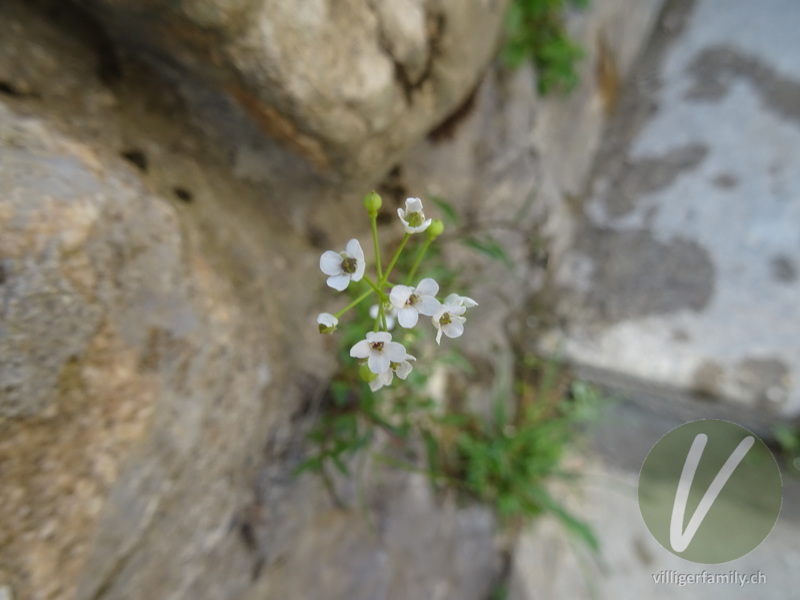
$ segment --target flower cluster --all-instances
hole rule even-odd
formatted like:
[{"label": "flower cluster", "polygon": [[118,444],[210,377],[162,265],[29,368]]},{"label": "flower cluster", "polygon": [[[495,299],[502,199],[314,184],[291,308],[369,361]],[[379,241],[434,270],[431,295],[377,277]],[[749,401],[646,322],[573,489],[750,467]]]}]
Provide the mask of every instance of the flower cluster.
[{"label": "flower cluster", "polygon": [[[374,279],[367,275],[365,256],[358,239],[351,239],[343,251],[325,251],[320,258],[320,269],[327,277],[327,285],[337,291],[345,291],[352,284],[364,283],[365,291],[337,314],[321,313],[316,317],[320,333],[329,334],[336,330],[341,316],[374,294],[378,300],[369,311],[374,321],[373,330],[350,349],[350,357],[363,360],[362,375],[374,391],[391,384],[395,376],[404,381],[410,373],[415,357],[409,354],[401,343],[393,341],[391,331],[396,323],[406,329],[414,328],[420,322],[420,316],[428,317],[436,330],[436,342],[440,345],[442,336],[456,338],[463,335],[466,309],[477,306],[477,302],[468,297],[450,294],[442,301],[438,300],[439,286],[435,279],[425,278],[411,286],[418,268],[432,241],[443,232],[443,223],[425,216],[420,198],[407,198],[404,209],[400,207],[397,212],[406,234],[384,272],[381,264],[377,231],[377,214],[382,202],[379,195],[373,192],[365,196],[364,203],[371,220],[375,256],[376,275]],[[390,276],[410,237],[422,233],[426,234],[425,240],[419,249],[405,284],[394,283]]]}]

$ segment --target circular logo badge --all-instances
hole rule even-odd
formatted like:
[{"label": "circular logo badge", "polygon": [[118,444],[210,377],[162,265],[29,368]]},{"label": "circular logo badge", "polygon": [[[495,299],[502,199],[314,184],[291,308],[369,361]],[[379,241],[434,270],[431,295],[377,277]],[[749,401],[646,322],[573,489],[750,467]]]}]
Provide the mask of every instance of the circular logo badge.
[{"label": "circular logo badge", "polygon": [[778,466],[767,446],[750,431],[731,422],[718,420],[699,420],[682,425],[666,434],[651,449],[641,469],[638,488],[639,507],[646,526],[659,543],[672,553],[691,562],[706,564],[724,563],[742,557],[757,547],[772,530],[780,511],[782,499],[782,481]]}]

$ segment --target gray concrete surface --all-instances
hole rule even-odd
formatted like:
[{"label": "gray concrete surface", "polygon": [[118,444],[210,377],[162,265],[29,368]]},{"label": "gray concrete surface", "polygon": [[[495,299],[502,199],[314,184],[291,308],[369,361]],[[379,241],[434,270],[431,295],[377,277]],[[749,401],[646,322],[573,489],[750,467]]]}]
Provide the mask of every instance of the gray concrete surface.
[{"label": "gray concrete surface", "polygon": [[[800,579],[800,477],[787,473],[783,475],[783,501],[781,513],[772,531],[760,546],[742,558],[721,565],[700,565],[683,560],[663,548],[649,532],[641,516],[637,500],[638,473],[650,448],[668,431],[682,423],[681,419],[656,415],[634,402],[617,404],[594,432],[587,452],[575,458],[571,467],[585,474],[577,484],[560,486],[554,491],[574,512],[591,525],[601,545],[601,554],[595,557],[554,519],[545,516],[519,539],[510,576],[509,600],[533,600],[543,598],[582,600],[701,599],[705,600],[730,599],[789,600],[797,598]],[[705,571],[711,574],[726,574],[732,571],[745,576],[764,576],[757,584],[702,583],[679,585],[677,575],[701,574]],[[669,582],[653,581],[663,573]]]},{"label": "gray concrete surface", "polygon": [[727,401],[713,409],[747,422],[766,423],[800,414],[800,316],[800,59],[800,4],[792,0],[698,0],[694,2],[670,2],[608,131],[570,248],[560,259],[556,282],[561,325],[543,338],[545,348],[562,354],[599,380],[640,392],[647,389],[668,402],[677,395]]},{"label": "gray concrete surface", "polygon": [[[775,422],[800,417],[800,316],[800,4],[792,0],[669,0],[609,125],[588,188],[573,199],[574,229],[555,245],[568,250],[557,255],[553,305],[556,316],[540,343],[547,352],[567,357],[581,377],[600,382],[624,398],[594,434],[589,450],[575,460],[574,468],[586,474],[580,483],[554,491],[594,528],[602,547],[601,557],[593,557],[554,520],[542,519],[520,538],[511,571],[509,600],[568,599],[797,599],[800,582],[800,477],[784,472],[783,506],[775,528],[755,551],[729,564],[704,566],[685,561],[662,548],[645,527],[637,501],[638,474],[649,449],[669,430],[696,417],[728,418],[767,436]],[[767,583],[748,585],[656,583],[658,575],[731,572],[763,575]]]}]

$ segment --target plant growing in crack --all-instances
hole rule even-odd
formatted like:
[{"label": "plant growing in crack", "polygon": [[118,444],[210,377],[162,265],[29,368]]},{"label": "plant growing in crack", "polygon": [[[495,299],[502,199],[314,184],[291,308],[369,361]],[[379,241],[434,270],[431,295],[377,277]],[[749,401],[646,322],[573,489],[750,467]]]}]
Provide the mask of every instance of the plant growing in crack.
[{"label": "plant growing in crack", "polygon": [[506,18],[506,41],[501,53],[505,63],[515,69],[528,59],[532,60],[538,75],[538,92],[543,95],[559,90],[569,93],[579,81],[574,65],[584,56],[584,50],[569,37],[564,22],[564,14],[569,4],[577,8],[585,8],[588,4],[588,0],[514,0],[510,6]]},{"label": "plant growing in crack", "polygon": [[[493,508],[501,524],[511,528],[545,511],[553,514],[592,548],[598,547],[590,529],[561,505],[546,485],[550,478],[562,476],[561,458],[571,444],[576,428],[587,419],[586,405],[593,399],[590,388],[578,382],[555,390],[550,373],[555,366],[545,361],[517,357],[516,386],[488,402],[494,409],[491,416],[470,411],[456,398],[432,394],[432,376],[449,373],[465,383],[476,376],[472,363],[454,346],[442,347],[443,338],[461,337],[468,312],[479,306],[457,282],[457,274],[443,262],[436,239],[458,242],[477,253],[511,269],[512,261],[496,239],[474,227],[442,237],[444,222],[426,217],[419,198],[408,198],[396,214],[404,234],[386,267],[382,264],[377,224],[381,198],[372,192],[363,201],[370,219],[375,260],[371,268],[359,241],[351,238],[340,251],[327,250],[319,259],[328,287],[351,298],[339,312],[323,312],[316,318],[320,334],[337,334],[341,369],[314,403],[321,410],[309,435],[311,450],[297,470],[317,472],[340,504],[334,472],[347,476],[355,469],[361,505],[368,520],[363,480],[365,467],[400,469],[426,475],[435,490],[452,492],[460,499],[482,502]],[[459,219],[455,208],[440,198],[431,199],[449,225],[458,230]],[[459,290],[442,298],[442,287]]]},{"label": "plant growing in crack", "polygon": [[[412,371],[412,364],[417,361],[400,342],[394,341],[390,332],[395,321],[404,329],[413,329],[420,321],[420,317],[429,317],[437,332],[435,341],[440,345],[442,336],[456,338],[463,335],[466,309],[479,305],[473,299],[452,293],[440,301],[437,297],[440,287],[433,278],[424,278],[412,286],[420,265],[434,240],[443,232],[443,222],[425,217],[422,201],[418,198],[407,198],[404,208],[398,208],[397,213],[405,234],[386,268],[382,265],[377,224],[377,216],[383,200],[373,191],[365,197],[364,204],[370,219],[375,260],[375,274],[371,277],[366,274],[365,256],[358,239],[351,239],[343,251],[325,251],[320,258],[320,269],[327,277],[327,285],[340,293],[352,284],[363,283],[366,289],[344,308],[334,314],[325,312],[318,315],[317,320],[320,333],[331,334],[337,330],[340,318],[370,298],[374,297],[372,330],[350,348],[350,357],[362,360],[361,376],[374,392],[393,383],[394,377],[405,380]],[[425,238],[403,283],[396,283],[395,268],[411,237],[423,233]]]}]

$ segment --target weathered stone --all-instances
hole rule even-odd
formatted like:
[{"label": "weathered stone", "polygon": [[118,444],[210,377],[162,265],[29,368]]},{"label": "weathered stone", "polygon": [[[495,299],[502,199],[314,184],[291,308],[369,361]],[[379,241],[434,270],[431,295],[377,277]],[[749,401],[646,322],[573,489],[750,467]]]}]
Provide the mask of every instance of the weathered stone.
[{"label": "weathered stone", "polygon": [[[305,497],[313,487],[308,479],[286,485],[288,480],[275,477],[275,468],[262,472],[260,496],[255,532],[259,547],[264,551],[259,580],[245,596],[246,600],[289,597],[310,597],[402,600],[432,596],[442,598],[481,600],[487,596],[498,572],[498,554],[495,545],[495,522],[490,510],[484,507],[457,508],[452,498],[443,501],[434,497],[426,477],[384,474],[382,483],[359,500],[356,490],[351,491],[348,500],[363,507],[359,516],[335,508],[323,497],[310,502]],[[313,573],[313,577],[301,577],[299,573]]]},{"label": "weathered stone", "polygon": [[[79,597],[94,597],[155,522],[168,499],[198,484],[189,475],[201,467],[213,482],[237,452],[222,432],[242,429],[235,422],[259,411],[261,391],[269,380],[257,375],[265,360],[233,343],[247,339],[236,331],[238,321],[224,287],[194,253],[187,255],[175,208],[151,194],[127,172],[111,166],[92,149],[52,131],[44,121],[22,118],[0,105],[0,194],[3,198],[3,329],[0,359],[4,376],[0,455],[3,473],[2,546],[12,552],[3,559],[0,577],[25,598],[74,597],[82,574],[85,582]],[[232,509],[222,489],[191,524],[197,535],[203,535]],[[193,455],[213,439],[233,453]],[[219,410],[225,399],[238,414],[234,419]]]},{"label": "weathered stone", "polygon": [[[519,537],[510,576],[508,600],[531,600],[541,598],[573,598],[580,600],[611,598],[622,600],[646,598],[681,598],[702,599],[712,597],[744,599],[754,597],[781,600],[800,584],[800,554],[795,543],[800,529],[797,509],[800,487],[795,477],[784,476],[783,509],[773,530],[760,546],[734,562],[714,565],[694,565],[662,547],[651,534],[641,516],[637,498],[638,473],[651,447],[667,432],[685,422],[680,418],[642,409],[635,395],[634,402],[617,405],[608,419],[593,431],[591,443],[585,458],[574,457],[572,467],[582,472],[581,482],[558,488],[558,495],[572,511],[589,523],[600,542],[601,552],[595,555],[555,519],[549,516],[537,522]],[[653,580],[663,572],[684,574],[705,572],[723,577],[733,570],[745,577],[760,573],[767,579],[758,585],[708,584],[681,585]],[[754,518],[758,518],[758,508],[748,507]]]},{"label": "weathered stone", "polygon": [[386,3],[372,0],[320,1],[302,5],[286,0],[264,0],[232,3],[215,0],[158,1],[153,2],[82,0],[112,33],[115,40],[125,40],[131,49],[144,49],[225,91],[251,118],[256,127],[300,154],[319,171],[334,177],[376,180],[421,136],[456,107],[475,86],[496,48],[507,0],[432,1],[420,0]]},{"label": "weathered stone", "polygon": [[[363,543],[388,557],[374,574],[393,598],[413,598],[438,586],[450,598],[479,597],[494,573],[493,523],[485,508],[462,512],[449,500],[442,508],[419,481],[400,475],[393,489],[415,490],[413,494],[371,492],[388,529],[385,537],[373,539],[360,512],[336,509],[318,479],[293,477],[297,449],[305,428],[292,417],[328,374],[333,363],[313,324],[324,282],[318,271],[318,251],[306,243],[305,209],[314,200],[324,236],[332,236],[344,218],[338,204],[324,205],[314,189],[269,188],[270,211],[264,211],[264,188],[254,188],[233,176],[215,147],[207,145],[160,80],[133,63],[125,63],[126,75],[110,87],[98,77],[90,47],[67,35],[71,14],[55,14],[52,23],[20,2],[0,6],[0,81],[27,94],[4,94],[0,112],[0,198],[3,319],[0,340],[2,373],[15,375],[3,398],[0,422],[0,584],[17,598],[123,598],[138,597],[235,598],[272,585],[332,598],[326,585],[347,595],[359,585],[359,570],[370,554],[342,555],[336,537],[319,544],[329,519],[359,547]],[[259,523],[263,492],[252,488],[264,464],[284,475],[267,481],[290,501],[286,518]],[[437,562],[418,554],[408,522],[426,523],[443,518]],[[337,581],[309,579],[309,548],[319,564],[340,564]],[[37,364],[37,355],[47,349],[47,363]]]},{"label": "weathered stone", "polygon": [[[571,25],[578,42],[586,49],[586,58],[577,64],[581,84],[568,96],[530,99],[535,89],[535,75],[529,66],[512,73],[496,65],[475,92],[455,115],[409,152],[398,168],[398,183],[405,194],[425,197],[438,196],[455,205],[462,219],[455,237],[445,241],[447,259],[456,272],[468,273],[473,286],[470,292],[481,304],[470,312],[462,344],[467,355],[487,366],[489,374],[478,378],[493,387],[491,392],[474,383],[468,392],[474,408],[486,407],[486,397],[511,397],[513,351],[511,341],[522,351],[534,350],[537,335],[549,320],[547,307],[532,313],[528,308],[534,295],[542,296],[550,278],[549,253],[559,256],[571,240],[574,222],[571,206],[587,180],[608,114],[604,104],[618,93],[616,88],[629,71],[662,3],[656,1],[631,4],[623,0],[607,1],[576,15]],[[508,256],[510,264],[491,259],[457,242],[470,238],[495,240]],[[616,74],[611,82],[605,74],[610,68]]]},{"label": "weathered stone", "polygon": [[[0,584],[17,598],[108,600],[131,598],[388,598],[484,598],[499,569],[490,512],[433,496],[422,478],[396,472],[363,482],[368,514],[337,508],[317,479],[292,475],[304,453],[305,407],[320,393],[334,367],[331,340],[317,336],[313,317],[324,308],[318,253],[367,232],[352,224],[367,182],[401,159],[404,149],[469,95],[489,57],[506,2],[436,3],[321,2],[309,7],[279,2],[87,2],[111,36],[63,2],[10,0],[0,4],[0,223],[0,375],[0,459]],[[631,31],[621,25],[629,2],[618,0],[576,22],[591,56],[583,65],[584,84],[567,104],[531,102],[535,87],[530,69],[510,76],[496,68],[461,114],[420,145],[397,172],[408,180],[406,195],[441,195],[458,205],[471,234],[492,233],[505,245],[515,270],[448,243],[451,263],[482,281],[473,293],[482,304],[473,312],[461,345],[477,367],[468,401],[486,407],[485,387],[511,385],[509,334],[525,336],[513,317],[544,279],[543,256],[531,250],[529,237],[549,210],[548,231],[556,227],[562,199],[582,178],[605,114],[594,71],[621,71],[642,35],[653,4],[631,11]],[[758,362],[747,373],[775,378],[775,364]],[[569,122],[584,137],[577,141],[558,133],[557,123]],[[149,63],[130,57],[144,49]]]},{"label": "weathered stone", "polygon": [[800,70],[785,57],[800,50],[792,29],[798,24],[794,10],[781,18],[786,5],[779,1],[754,9],[745,2],[730,4],[722,19],[712,2],[674,3],[636,71],[597,159],[592,186],[582,197],[573,233],[562,238],[554,305],[564,326],[553,326],[543,345],[566,356],[606,383],[660,397],[665,406],[677,406],[674,397],[726,400],[711,408],[705,403],[695,403],[699,414],[714,410],[718,417],[737,416],[752,427],[764,430],[776,421],[800,415],[798,321],[794,317],[798,286],[795,266],[800,260],[797,232],[790,224],[800,219],[800,205],[789,191],[800,185],[789,148],[800,144],[797,96],[800,92]]}]

